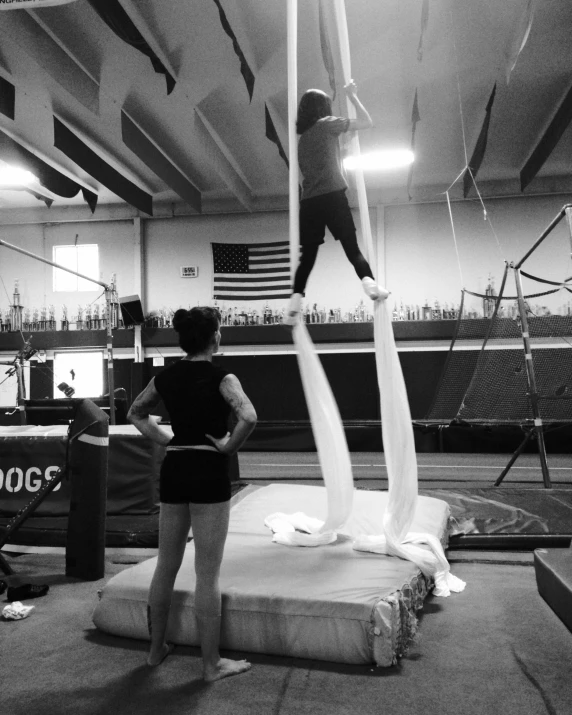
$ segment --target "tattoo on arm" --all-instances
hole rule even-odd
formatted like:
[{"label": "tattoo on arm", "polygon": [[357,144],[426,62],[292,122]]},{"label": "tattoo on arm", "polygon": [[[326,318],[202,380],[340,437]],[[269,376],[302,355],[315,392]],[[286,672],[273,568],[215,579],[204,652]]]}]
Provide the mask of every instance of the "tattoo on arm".
[{"label": "tattoo on arm", "polygon": [[256,419],[256,414],[253,406],[251,402],[244,392],[238,379],[234,375],[230,374],[223,379],[220,385],[220,391],[223,397],[238,418],[247,419]]},{"label": "tattoo on arm", "polygon": [[150,415],[150,411],[160,402],[161,398],[154,385],[154,379],[152,379],[144,390],[137,397],[131,406],[129,412],[129,416],[138,419],[145,419]]}]

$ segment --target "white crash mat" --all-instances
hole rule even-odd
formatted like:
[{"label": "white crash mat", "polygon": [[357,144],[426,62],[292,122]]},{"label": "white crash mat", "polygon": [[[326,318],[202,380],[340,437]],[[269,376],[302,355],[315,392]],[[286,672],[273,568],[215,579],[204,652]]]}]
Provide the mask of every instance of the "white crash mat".
[{"label": "white crash mat", "polygon": [[[220,579],[223,602],[221,647],[225,649],[348,663],[374,663],[380,666],[391,666],[405,652],[416,631],[416,613],[432,586],[413,563],[398,558],[354,551],[351,539],[359,533],[379,534],[388,493],[356,491],[352,516],[334,544],[314,548],[290,547],[273,543],[271,533],[264,525],[264,518],[274,512],[292,513],[298,511],[323,520],[327,502],[326,488],[292,485],[271,485],[252,492],[233,508]],[[115,635],[148,640],[146,608],[148,589],[157,562],[154,557],[111,578],[102,592],[93,617],[95,625],[102,630]],[[190,542],[176,581],[167,640],[182,645],[199,645],[194,613],[194,547]],[[419,496],[416,515],[411,531],[434,534],[446,545],[449,508],[445,501]]]}]

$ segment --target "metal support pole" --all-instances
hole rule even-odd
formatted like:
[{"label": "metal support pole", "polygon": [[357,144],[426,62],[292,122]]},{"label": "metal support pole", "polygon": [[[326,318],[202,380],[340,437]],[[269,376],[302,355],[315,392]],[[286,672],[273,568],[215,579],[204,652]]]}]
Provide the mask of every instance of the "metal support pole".
[{"label": "metal support pole", "polygon": [[25,403],[26,395],[25,384],[23,372],[23,365],[17,357],[15,367],[17,375],[17,401],[20,420],[21,425],[27,425],[27,420],[25,408]]},{"label": "metal support pole", "polygon": [[112,335],[113,324],[112,303],[113,292],[111,288],[107,286],[105,290],[106,307],[107,315],[106,325],[107,343],[106,351],[107,355],[108,387],[109,397],[110,425],[116,425],[114,398],[114,379],[113,358]]},{"label": "metal support pole", "polygon": [[4,246],[10,249],[37,260],[82,278],[90,282],[98,284],[106,289],[108,288],[107,284],[84,275],[66,267],[51,261],[0,239],[0,246]]},{"label": "metal support pole", "polygon": [[545,488],[551,488],[550,478],[547,460],[542,421],[539,410],[538,399],[539,399],[535,376],[531,349],[529,327],[526,312],[526,307],[523,294],[520,271],[517,266],[513,266],[515,274],[515,280],[517,292],[525,357],[526,372],[529,391],[529,395],[534,422],[534,431],[537,435],[539,454],[544,484]]},{"label": "metal support pole", "polygon": [[538,247],[562,219],[565,215],[569,217],[569,212],[572,208],[572,204],[566,204],[549,225],[542,233],[541,235],[534,244],[518,263],[514,267],[519,270],[527,259]]},{"label": "metal support pole", "polygon": [[568,227],[570,242],[570,247],[571,255],[572,257],[572,205],[565,205],[564,209],[566,216],[566,222]]}]

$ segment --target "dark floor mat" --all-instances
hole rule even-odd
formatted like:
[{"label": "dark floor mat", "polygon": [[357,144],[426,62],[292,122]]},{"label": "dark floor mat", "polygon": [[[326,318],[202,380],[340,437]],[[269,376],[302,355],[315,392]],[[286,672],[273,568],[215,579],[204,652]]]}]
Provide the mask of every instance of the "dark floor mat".
[{"label": "dark floor mat", "polygon": [[444,500],[450,505],[453,525],[450,535],[487,534],[537,534],[568,535],[572,534],[572,490],[567,490],[502,487],[492,488],[420,490],[419,494]]},{"label": "dark floor mat", "polygon": [[[158,548],[159,513],[151,514],[133,514],[106,516],[106,531],[105,546],[110,547]],[[29,517],[9,539],[5,547],[7,551],[10,543],[26,546],[51,546],[66,547],[68,517]],[[247,484],[232,483],[232,490],[233,496],[245,488]],[[5,528],[10,519],[0,517],[0,531]]]},{"label": "dark floor mat", "polygon": [[[452,490],[438,489],[420,490],[420,495],[442,499],[451,506],[451,523],[449,549],[531,549],[548,546],[569,547],[572,540],[572,490],[515,488],[503,486],[496,488],[456,489]],[[158,514],[108,516],[106,520],[106,547],[156,548],[158,539]],[[29,517],[7,543],[35,546],[65,546],[67,533],[67,517]],[[246,487],[246,483],[233,483],[233,496]],[[0,529],[6,526],[8,519],[0,517]]]}]

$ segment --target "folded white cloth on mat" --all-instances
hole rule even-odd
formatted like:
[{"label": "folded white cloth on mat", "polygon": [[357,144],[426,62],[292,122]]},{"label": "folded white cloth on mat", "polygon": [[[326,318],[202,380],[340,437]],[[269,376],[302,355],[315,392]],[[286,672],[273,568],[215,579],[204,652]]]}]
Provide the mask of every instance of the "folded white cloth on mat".
[{"label": "folded white cloth on mat", "polygon": [[333,543],[337,537],[334,531],[319,532],[325,523],[318,519],[310,517],[302,512],[287,514],[278,512],[268,516],[263,523],[273,531],[273,542],[291,546],[318,546]]},{"label": "folded white cloth on mat", "polygon": [[[352,547],[356,550],[396,556],[414,561],[420,568],[426,576],[433,576],[435,583],[434,596],[448,597],[451,592],[462,592],[466,586],[465,582],[451,574],[449,565],[440,542],[434,535],[409,532],[397,548],[389,545],[384,535],[361,535],[354,540]],[[422,545],[429,547],[424,549]]]}]

